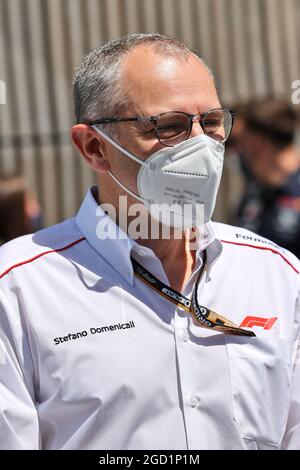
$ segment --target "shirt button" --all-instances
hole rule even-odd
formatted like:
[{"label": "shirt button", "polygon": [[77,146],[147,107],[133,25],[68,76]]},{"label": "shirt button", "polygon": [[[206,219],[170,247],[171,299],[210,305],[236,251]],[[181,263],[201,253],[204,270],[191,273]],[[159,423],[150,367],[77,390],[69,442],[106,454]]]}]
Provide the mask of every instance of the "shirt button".
[{"label": "shirt button", "polygon": [[128,269],[124,269],[123,273],[126,278],[129,278],[130,276],[130,270]]},{"label": "shirt button", "polygon": [[190,398],[190,406],[193,408],[195,408],[199,406],[200,400],[198,396],[194,395],[193,394]]},{"label": "shirt button", "polygon": [[184,342],[188,342],[189,340],[189,335],[187,331],[183,331],[185,332],[182,332],[181,337]]},{"label": "shirt button", "polygon": [[187,313],[188,312],[182,311],[178,308],[177,310],[176,308],[176,311],[177,315],[181,318],[186,317]]}]

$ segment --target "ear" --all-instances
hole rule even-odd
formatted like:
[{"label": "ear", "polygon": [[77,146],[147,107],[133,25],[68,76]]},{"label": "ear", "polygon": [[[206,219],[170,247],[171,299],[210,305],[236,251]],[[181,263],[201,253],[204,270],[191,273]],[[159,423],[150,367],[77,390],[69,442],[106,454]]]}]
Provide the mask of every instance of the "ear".
[{"label": "ear", "polygon": [[75,146],[79,151],[91,169],[98,173],[106,173],[110,170],[110,166],[107,160],[106,155],[106,142],[94,129],[87,125],[83,124],[76,124],[71,129],[71,138]]}]

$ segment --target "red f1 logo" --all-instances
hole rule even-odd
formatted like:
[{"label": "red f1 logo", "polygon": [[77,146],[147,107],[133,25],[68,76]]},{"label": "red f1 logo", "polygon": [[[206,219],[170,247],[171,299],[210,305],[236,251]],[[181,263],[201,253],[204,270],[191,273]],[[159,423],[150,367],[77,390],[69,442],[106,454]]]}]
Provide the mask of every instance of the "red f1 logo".
[{"label": "red f1 logo", "polygon": [[254,326],[260,326],[267,330],[271,329],[278,318],[279,317],[266,318],[250,316],[246,316],[245,318],[240,325],[240,327],[248,327],[250,328]]}]

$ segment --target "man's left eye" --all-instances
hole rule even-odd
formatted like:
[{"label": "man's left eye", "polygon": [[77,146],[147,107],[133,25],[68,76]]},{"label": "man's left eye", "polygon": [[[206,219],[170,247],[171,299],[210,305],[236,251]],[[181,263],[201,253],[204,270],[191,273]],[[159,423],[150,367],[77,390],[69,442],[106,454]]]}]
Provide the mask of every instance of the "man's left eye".
[{"label": "man's left eye", "polygon": [[174,123],[172,124],[168,124],[157,127],[157,131],[161,136],[176,135],[177,135],[185,130],[183,126],[179,123]]}]

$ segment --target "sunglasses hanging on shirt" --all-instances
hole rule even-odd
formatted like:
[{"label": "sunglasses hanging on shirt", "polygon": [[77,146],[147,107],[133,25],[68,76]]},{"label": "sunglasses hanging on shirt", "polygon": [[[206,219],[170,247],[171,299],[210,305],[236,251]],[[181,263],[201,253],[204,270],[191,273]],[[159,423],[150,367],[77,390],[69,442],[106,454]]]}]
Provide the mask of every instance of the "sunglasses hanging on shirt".
[{"label": "sunglasses hanging on shirt", "polygon": [[197,325],[206,328],[211,328],[217,331],[227,334],[253,337],[256,336],[254,332],[241,328],[236,324],[217,313],[199,304],[197,300],[198,286],[200,280],[205,268],[206,262],[206,252],[204,252],[204,257],[203,264],[198,277],[195,287],[193,291],[191,300],[165,284],[157,278],[146,269],[137,261],[131,257],[133,268],[136,276],[138,277],[150,287],[158,292],[162,296],[192,315]]}]

